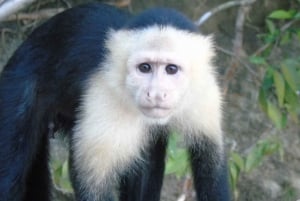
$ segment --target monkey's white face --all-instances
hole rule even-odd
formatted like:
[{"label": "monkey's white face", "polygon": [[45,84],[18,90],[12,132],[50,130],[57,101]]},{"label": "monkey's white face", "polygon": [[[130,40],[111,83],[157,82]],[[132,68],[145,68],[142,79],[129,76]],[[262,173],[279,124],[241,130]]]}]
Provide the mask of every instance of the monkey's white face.
[{"label": "monkey's white face", "polygon": [[138,108],[145,116],[156,119],[167,119],[177,110],[181,102],[188,87],[188,81],[184,66],[184,64],[173,58],[175,57],[169,58],[169,55],[161,55],[165,53],[148,51],[146,52],[140,52],[131,56],[128,61],[128,73],[126,79],[126,85]]},{"label": "monkey's white face", "polygon": [[[107,46],[110,51],[110,54],[106,63],[108,75],[106,76],[113,90],[116,90],[120,97],[124,97],[128,105],[128,112],[132,111],[131,107],[137,108],[144,115],[159,123],[166,123],[171,117],[175,117],[187,111],[194,112],[192,108],[196,108],[196,104],[202,107],[208,96],[208,91],[215,91],[206,89],[210,86],[215,86],[214,79],[211,61],[214,54],[211,39],[195,33],[191,33],[171,27],[166,27],[155,26],[144,29],[112,31],[111,36],[107,41]],[[196,114],[202,114],[199,109]],[[129,97],[128,101],[126,97]]]}]

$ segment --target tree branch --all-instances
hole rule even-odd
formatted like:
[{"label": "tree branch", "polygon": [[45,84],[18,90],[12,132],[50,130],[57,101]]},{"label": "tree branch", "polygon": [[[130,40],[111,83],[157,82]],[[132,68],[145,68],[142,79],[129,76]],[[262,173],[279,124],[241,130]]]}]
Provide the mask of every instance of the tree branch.
[{"label": "tree branch", "polygon": [[233,43],[233,52],[236,56],[237,57],[233,57],[231,63],[230,67],[226,70],[224,78],[224,94],[228,93],[227,92],[230,81],[234,76],[240,64],[240,58],[244,56],[245,54],[244,50],[243,49],[243,29],[245,21],[246,16],[249,12],[251,7],[249,3],[250,1],[253,3],[257,0],[248,0],[248,4],[244,4],[239,8],[235,26],[235,37]]},{"label": "tree branch", "polygon": [[30,13],[20,13],[11,15],[2,21],[6,21],[23,20],[30,20],[45,19],[49,18],[65,10],[64,8],[51,8],[53,9],[49,9],[41,10],[36,12]]},{"label": "tree branch", "polygon": [[36,0],[5,0],[1,2],[0,7],[0,22],[5,20],[6,18],[12,14],[13,14],[26,7],[30,4],[34,2]]},{"label": "tree branch", "polygon": [[194,191],[192,189],[193,183],[192,179],[189,173],[187,176],[186,174],[186,177],[184,181],[183,187],[182,191],[183,190],[182,194],[175,200],[178,201],[186,201],[187,199],[187,198],[191,197],[192,192]]},{"label": "tree branch", "polygon": [[205,23],[208,19],[214,15],[219,12],[235,6],[244,6],[252,4],[257,0],[240,0],[242,1],[237,0],[235,1],[230,1],[220,5],[205,13],[195,22],[196,25],[200,27],[203,23]]}]

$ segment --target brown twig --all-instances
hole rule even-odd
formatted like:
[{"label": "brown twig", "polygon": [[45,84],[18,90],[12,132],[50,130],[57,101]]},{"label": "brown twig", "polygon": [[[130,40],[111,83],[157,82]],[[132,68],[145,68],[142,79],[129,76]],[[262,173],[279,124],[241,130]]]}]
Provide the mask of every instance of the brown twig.
[{"label": "brown twig", "polygon": [[190,195],[191,197],[192,187],[193,184],[191,176],[188,174],[185,179],[184,182],[183,186],[182,193],[178,198],[177,201],[185,201]]},{"label": "brown twig", "polygon": [[[245,53],[243,49],[243,31],[245,20],[246,17],[249,12],[251,7],[250,3],[246,4],[244,4],[239,8],[236,22],[235,27],[235,37],[233,43],[233,52],[236,56],[232,58],[231,64],[230,65],[228,69],[226,70],[224,78],[224,84],[223,93],[226,94],[228,89],[229,84],[232,79],[236,73],[237,70],[240,64],[240,59],[237,59],[245,56]],[[249,2],[253,3],[257,0],[251,0],[247,2]]]},{"label": "brown twig", "polygon": [[107,4],[122,8],[122,7],[126,7],[130,5],[131,4],[131,0],[117,0],[119,1],[112,2],[110,1],[105,3]]},{"label": "brown twig", "polygon": [[225,49],[219,46],[215,46],[216,50],[221,52],[231,57],[235,57],[249,72],[254,77],[258,80],[259,80],[259,77],[255,71],[253,71],[251,66],[240,57],[239,57],[234,53],[231,51]]},{"label": "brown twig", "polygon": [[33,20],[49,18],[65,10],[64,8],[55,8],[51,9],[46,9],[38,11],[31,13],[20,13],[11,15],[5,19],[3,20],[6,21],[24,20]]}]

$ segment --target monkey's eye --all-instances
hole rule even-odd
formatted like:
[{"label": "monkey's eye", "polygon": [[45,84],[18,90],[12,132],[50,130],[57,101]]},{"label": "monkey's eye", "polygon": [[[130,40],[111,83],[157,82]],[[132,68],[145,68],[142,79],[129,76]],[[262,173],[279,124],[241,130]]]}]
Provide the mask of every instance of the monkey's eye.
[{"label": "monkey's eye", "polygon": [[175,74],[177,73],[179,69],[177,65],[172,64],[168,64],[165,69],[167,73],[168,74],[172,74],[170,75]]},{"label": "monkey's eye", "polygon": [[138,65],[138,70],[143,73],[147,73],[151,72],[152,69],[150,64],[146,63],[142,63]]}]

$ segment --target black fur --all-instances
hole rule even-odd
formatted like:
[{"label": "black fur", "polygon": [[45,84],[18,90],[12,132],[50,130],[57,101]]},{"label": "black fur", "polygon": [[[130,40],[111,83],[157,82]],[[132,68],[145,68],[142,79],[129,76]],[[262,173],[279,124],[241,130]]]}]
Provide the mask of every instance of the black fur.
[{"label": "black fur", "polygon": [[172,9],[162,8],[154,8],[147,10],[142,13],[138,15],[125,25],[125,28],[132,29],[139,29],[144,28],[155,25],[163,26],[170,25],[176,28],[187,31],[192,32],[197,32],[197,27],[185,16]]},{"label": "black fur", "polygon": [[[18,49],[5,66],[0,78],[0,201],[49,201],[51,188],[50,176],[48,166],[48,134],[53,132],[49,125],[55,123],[54,131],[61,129],[70,132],[74,124],[76,110],[86,83],[90,76],[99,65],[105,56],[104,41],[109,29],[138,29],[157,24],[162,26],[169,25],[191,32],[196,32],[197,28],[185,17],[173,10],[165,9],[152,9],[131,20],[131,16],[124,12],[109,6],[95,3],[81,6],[68,10],[52,18],[35,30]],[[120,179],[120,201],[159,201],[163,174],[166,143],[165,139],[160,138],[152,143],[144,157],[147,162],[138,172],[125,174]],[[226,165],[216,152],[218,148],[208,140],[206,144],[200,143],[190,149],[198,201],[229,200],[228,196],[227,175]],[[73,181],[75,191],[83,198],[79,201],[95,201],[80,191],[80,186],[75,185],[81,182]],[[108,201],[113,200],[112,189],[108,189],[108,191],[99,196],[101,201]],[[158,130],[158,134],[166,131]]]}]

